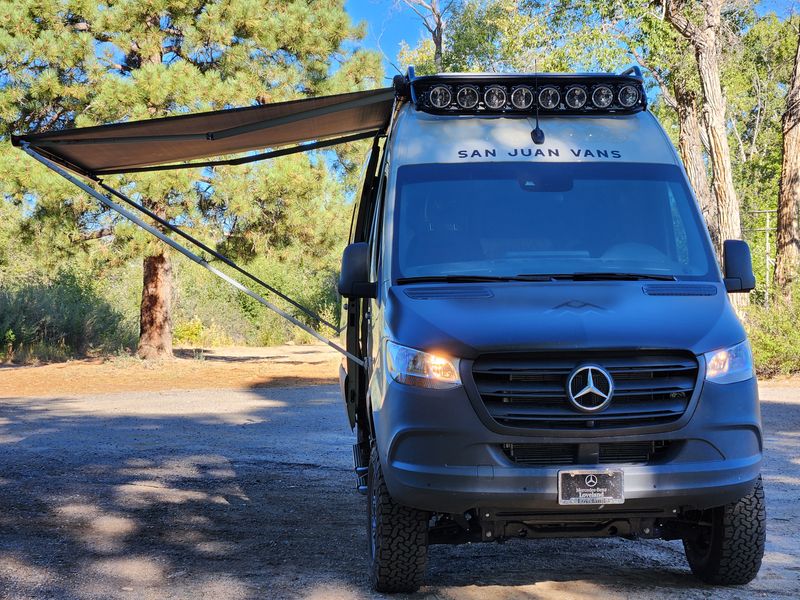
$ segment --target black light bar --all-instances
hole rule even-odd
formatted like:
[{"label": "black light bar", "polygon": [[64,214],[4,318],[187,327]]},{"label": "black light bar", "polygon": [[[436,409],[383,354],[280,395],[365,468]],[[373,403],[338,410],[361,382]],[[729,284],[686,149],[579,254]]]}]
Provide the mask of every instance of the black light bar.
[{"label": "black light bar", "polygon": [[440,74],[415,78],[412,66],[405,78],[396,77],[395,85],[398,95],[407,96],[418,110],[434,114],[460,115],[471,114],[533,115],[537,113],[544,115],[632,114],[646,109],[647,103],[641,70],[634,66],[619,74],[501,74],[479,73]]}]

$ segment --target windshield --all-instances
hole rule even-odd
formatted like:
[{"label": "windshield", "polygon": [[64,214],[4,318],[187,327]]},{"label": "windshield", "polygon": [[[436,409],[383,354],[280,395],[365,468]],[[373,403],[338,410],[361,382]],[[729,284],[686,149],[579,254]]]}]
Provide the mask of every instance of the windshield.
[{"label": "windshield", "polygon": [[624,273],[692,279],[717,278],[704,228],[679,168],[670,165],[586,163],[475,163],[467,164],[428,164],[403,166],[398,170],[394,244],[395,278],[462,276],[572,275],[594,273]]}]

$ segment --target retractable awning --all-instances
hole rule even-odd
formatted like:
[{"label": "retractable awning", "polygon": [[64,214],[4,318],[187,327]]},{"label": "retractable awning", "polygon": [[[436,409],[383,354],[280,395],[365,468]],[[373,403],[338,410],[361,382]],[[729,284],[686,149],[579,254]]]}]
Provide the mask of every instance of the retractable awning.
[{"label": "retractable awning", "polygon": [[[232,260],[141,204],[103,182],[102,175],[247,163],[366,138],[373,137],[373,149],[370,164],[375,170],[381,136],[386,135],[395,105],[396,87],[248,107],[12,137],[12,143],[41,163],[99,201],[103,205],[138,226],[240,291],[343,354],[356,365],[364,366],[363,358],[333,342],[299,319],[211,264],[209,260],[218,260],[314,320],[339,332],[339,328],[238,265]],[[167,231],[180,237],[198,250],[191,250],[166,233]],[[136,214],[112,200],[112,196],[128,205]],[[142,219],[137,213],[146,216],[157,225]]]},{"label": "retractable awning", "polygon": [[[12,137],[14,146],[26,145],[42,156],[77,173],[95,178],[100,175],[148,170],[155,165],[167,165],[171,168],[187,166],[186,161],[231,155],[263,149],[272,149],[313,141],[318,147],[373,136],[385,130],[390,120],[395,94],[394,88],[364,91],[249,107],[130,122]],[[198,162],[196,166],[207,164],[230,164],[231,160],[208,163]],[[273,151],[258,158],[290,153]],[[238,162],[251,162],[250,157],[244,157]]]}]

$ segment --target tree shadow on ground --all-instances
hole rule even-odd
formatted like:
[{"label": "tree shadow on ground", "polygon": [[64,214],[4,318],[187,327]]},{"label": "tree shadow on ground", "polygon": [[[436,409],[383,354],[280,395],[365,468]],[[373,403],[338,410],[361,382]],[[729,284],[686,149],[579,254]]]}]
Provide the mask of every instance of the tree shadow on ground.
[{"label": "tree shadow on ground", "polygon": [[[336,386],[225,392],[155,393],[97,397],[97,404],[72,398],[13,400],[0,405],[0,598],[209,598],[372,598],[364,571],[366,551],[364,498],[356,494],[349,461],[350,437]],[[627,595],[635,589],[638,596],[704,597],[713,591],[691,579],[677,543],[612,540],[540,540],[505,544],[432,548],[428,585],[419,597],[526,598]],[[783,495],[800,493],[796,461],[800,406],[791,406],[771,420],[772,405],[764,407],[774,452],[766,466],[767,494],[773,486]],[[797,549],[789,546],[797,522],[783,522],[788,529],[772,543],[777,554],[797,560]],[[775,577],[758,580],[746,593],[772,593]],[[770,517],[792,519],[794,506],[788,503]]]}]

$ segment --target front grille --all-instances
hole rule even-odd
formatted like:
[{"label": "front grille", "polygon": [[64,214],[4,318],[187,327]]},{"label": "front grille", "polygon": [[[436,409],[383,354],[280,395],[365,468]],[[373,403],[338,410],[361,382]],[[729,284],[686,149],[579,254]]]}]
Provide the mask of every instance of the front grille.
[{"label": "front grille", "polygon": [[[502,449],[506,456],[515,463],[523,465],[530,465],[551,466],[580,464],[578,444],[523,444],[503,444]],[[658,462],[666,456],[672,446],[677,442],[663,440],[657,441],[646,441],[611,443],[599,443],[599,464],[645,464]]]},{"label": "front grille", "polygon": [[[670,423],[678,420],[687,409],[695,387],[698,373],[698,362],[692,354],[677,352],[629,353],[617,352],[584,352],[578,353],[524,354],[486,355],[478,358],[473,365],[473,378],[488,413],[498,424],[520,428],[572,429],[637,427]],[[571,371],[581,364],[593,364],[603,366],[613,378],[615,388],[612,400],[607,408],[595,414],[581,413],[569,403],[566,393],[566,383]]]}]

